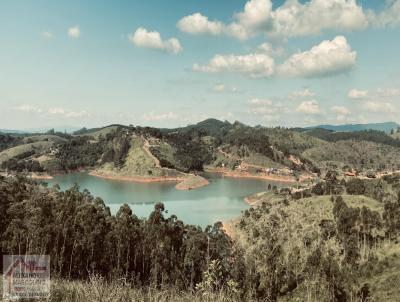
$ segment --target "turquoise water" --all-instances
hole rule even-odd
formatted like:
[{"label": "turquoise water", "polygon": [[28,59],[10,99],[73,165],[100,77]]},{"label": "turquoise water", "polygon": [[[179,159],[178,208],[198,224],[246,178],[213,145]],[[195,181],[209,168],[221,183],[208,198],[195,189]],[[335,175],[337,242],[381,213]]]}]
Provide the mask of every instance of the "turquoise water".
[{"label": "turquoise water", "polygon": [[225,221],[239,216],[243,210],[247,209],[248,205],[244,202],[244,198],[248,195],[266,190],[269,183],[279,186],[279,183],[274,183],[262,180],[250,179],[229,178],[211,174],[204,175],[209,179],[210,185],[193,190],[185,191],[175,190],[176,183],[136,183],[97,178],[86,173],[73,173],[54,177],[48,184],[59,184],[62,190],[68,189],[75,183],[79,185],[81,189],[88,189],[94,196],[102,198],[111,209],[112,213],[116,213],[121,205],[125,203],[129,204],[135,214],[139,217],[147,217],[154,208],[154,204],[158,202],[163,202],[169,215],[174,214],[185,223],[199,225],[203,227],[218,221]]}]

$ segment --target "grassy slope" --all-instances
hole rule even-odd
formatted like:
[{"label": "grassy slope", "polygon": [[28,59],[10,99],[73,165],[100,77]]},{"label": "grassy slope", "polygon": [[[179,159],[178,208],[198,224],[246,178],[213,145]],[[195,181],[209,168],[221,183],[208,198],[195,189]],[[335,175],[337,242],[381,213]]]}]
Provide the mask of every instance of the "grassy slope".
[{"label": "grassy slope", "polygon": [[114,125],[112,126],[108,126],[94,132],[90,132],[77,136],[90,136],[97,140],[98,140],[100,136],[101,134],[104,138],[108,133],[114,132],[113,131],[117,130],[118,126]]},{"label": "grassy slope", "polygon": [[38,142],[20,145],[12,148],[7,149],[1,152],[0,153],[0,164],[3,162],[15,157],[31,151],[42,152],[49,149],[54,143],[51,141],[40,141]]},{"label": "grassy slope", "polygon": [[383,266],[380,271],[371,272],[370,276],[362,280],[362,281],[370,284],[371,286],[372,297],[371,301],[375,302],[398,302],[400,298],[400,244],[395,244],[388,244],[382,249],[381,249],[378,255],[379,258],[383,264]]},{"label": "grassy slope", "polygon": [[140,137],[136,136],[132,138],[131,147],[128,153],[124,166],[120,169],[115,168],[111,163],[105,164],[99,171],[109,174],[124,176],[139,176],[148,177],[169,176],[173,177],[178,176],[184,175],[173,170],[158,168],[152,157],[144,151],[143,147],[144,143],[144,139]]},{"label": "grassy slope", "polygon": [[55,143],[59,143],[67,141],[68,140],[64,138],[56,135],[48,135],[44,134],[46,135],[37,135],[25,137],[23,138],[23,142],[26,143],[31,143],[43,141],[50,141]]},{"label": "grassy slope", "polygon": [[287,149],[291,150],[293,154],[301,153],[303,150],[315,147],[328,145],[325,141],[319,139],[299,132],[293,131],[287,129],[271,128],[263,128],[263,132],[269,137],[271,143],[276,146],[281,150],[283,149]]},{"label": "grassy slope", "polygon": [[[259,205],[264,201],[268,201],[272,206],[268,214],[264,214],[262,218],[258,220],[248,219],[249,224],[253,224],[251,228],[258,228],[259,232],[261,233],[272,215],[279,215],[284,211],[287,215],[281,235],[281,242],[287,254],[291,252],[290,251],[297,247],[301,247],[303,255],[299,260],[298,264],[301,268],[304,264],[303,261],[307,253],[304,249],[303,242],[304,238],[315,238],[316,234],[320,234],[319,222],[323,219],[333,219],[332,209],[333,205],[329,196],[317,196],[293,201],[286,205],[281,202],[278,197],[270,192],[265,192],[253,197],[253,203],[256,199],[260,200],[255,204]],[[400,244],[391,243],[381,247],[378,250],[378,260],[383,264],[380,271],[372,273],[370,277],[359,280],[361,284],[366,282],[371,285],[372,301],[379,301],[392,302],[399,301],[400,293],[400,287],[398,286],[400,279]],[[365,206],[371,209],[379,212],[383,212],[383,205],[375,200],[364,196],[352,195],[343,195],[344,200],[350,207],[360,207]],[[300,287],[289,296],[282,297],[280,301],[303,301],[304,295],[303,288]],[[238,232],[237,237],[246,249],[250,249],[254,246],[249,246],[246,239],[249,235],[247,232],[248,226],[244,230],[237,227]],[[341,257],[339,252],[340,248],[336,240],[332,240],[326,244],[337,251],[337,256]]]},{"label": "grassy slope", "polygon": [[323,166],[333,163],[340,167],[344,165],[348,165],[360,169],[378,169],[385,165],[388,168],[400,169],[400,149],[395,147],[369,142],[339,141],[334,143],[327,143],[310,149],[303,152],[303,155],[310,160]]}]

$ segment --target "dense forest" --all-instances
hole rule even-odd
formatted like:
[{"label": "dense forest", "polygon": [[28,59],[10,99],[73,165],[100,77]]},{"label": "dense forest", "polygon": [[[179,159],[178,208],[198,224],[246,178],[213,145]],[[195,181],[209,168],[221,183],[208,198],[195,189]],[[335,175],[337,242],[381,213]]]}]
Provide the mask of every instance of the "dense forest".
[{"label": "dense forest", "polygon": [[398,147],[400,147],[400,140],[396,139],[382,131],[372,130],[367,130],[352,132],[336,132],[324,129],[316,128],[314,129],[305,131],[307,134],[324,140],[332,142],[336,142],[342,140],[366,141],[378,143]]}]

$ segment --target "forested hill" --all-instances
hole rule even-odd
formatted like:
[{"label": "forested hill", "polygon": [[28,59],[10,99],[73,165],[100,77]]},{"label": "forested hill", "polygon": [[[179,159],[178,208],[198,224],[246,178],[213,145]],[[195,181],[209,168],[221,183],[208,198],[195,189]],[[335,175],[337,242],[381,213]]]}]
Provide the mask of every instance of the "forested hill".
[{"label": "forested hill", "polygon": [[376,123],[360,124],[356,124],[334,125],[320,125],[312,127],[305,128],[305,129],[309,129],[318,128],[323,129],[340,132],[349,132],[356,131],[373,130],[382,131],[388,133],[390,133],[393,129],[396,130],[400,125],[394,122],[385,122],[383,123]]},{"label": "forested hill", "polygon": [[183,173],[201,171],[205,169],[223,169],[227,171],[244,172],[256,175],[272,169],[278,173],[288,175],[299,173],[319,173],[333,169],[341,173],[355,170],[362,174],[370,170],[380,172],[400,169],[400,142],[397,131],[391,135],[381,131],[371,130],[352,132],[336,132],[324,129],[289,129],[281,127],[270,128],[259,126],[251,127],[239,122],[231,123],[214,119],[208,119],[199,123],[180,128],[166,129],[115,124],[101,128],[88,129],[84,128],[69,134],[51,131],[45,134],[0,134],[0,170],[14,172],[59,173],[79,169],[97,169],[105,173],[128,176],[155,177],[178,177]]}]

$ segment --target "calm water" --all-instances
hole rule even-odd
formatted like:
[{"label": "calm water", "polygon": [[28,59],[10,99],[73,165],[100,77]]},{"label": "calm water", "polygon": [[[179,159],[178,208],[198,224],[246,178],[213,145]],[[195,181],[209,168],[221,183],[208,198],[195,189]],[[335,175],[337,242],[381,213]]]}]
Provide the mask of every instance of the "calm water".
[{"label": "calm water", "polygon": [[101,197],[110,208],[112,213],[116,213],[123,203],[128,203],[138,217],[147,217],[154,208],[154,203],[159,202],[163,202],[169,214],[174,214],[186,223],[199,225],[203,227],[218,221],[225,221],[233,218],[239,216],[242,211],[249,207],[244,201],[244,197],[257,192],[265,191],[269,183],[279,186],[279,184],[260,180],[248,179],[228,178],[207,174],[206,177],[211,181],[209,185],[195,190],[183,191],[176,190],[174,187],[177,183],[136,183],[103,179],[92,176],[86,173],[73,173],[69,174],[57,176],[48,184],[59,184],[62,190],[67,189],[76,183],[83,189],[88,189],[94,196]]}]

